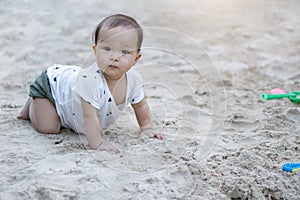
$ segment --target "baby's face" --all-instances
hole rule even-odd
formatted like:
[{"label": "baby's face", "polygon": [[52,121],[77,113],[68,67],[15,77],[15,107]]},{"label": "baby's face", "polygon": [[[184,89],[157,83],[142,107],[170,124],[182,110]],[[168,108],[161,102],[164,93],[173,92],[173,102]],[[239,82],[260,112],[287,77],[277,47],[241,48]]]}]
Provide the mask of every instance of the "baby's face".
[{"label": "baby's face", "polygon": [[137,61],[141,56],[137,50],[138,42],[138,34],[136,30],[129,29],[125,27],[115,27],[117,28],[108,29],[102,28],[104,29],[99,32],[97,44],[93,47],[96,57],[97,63],[106,76],[113,78],[119,78],[131,68]]}]

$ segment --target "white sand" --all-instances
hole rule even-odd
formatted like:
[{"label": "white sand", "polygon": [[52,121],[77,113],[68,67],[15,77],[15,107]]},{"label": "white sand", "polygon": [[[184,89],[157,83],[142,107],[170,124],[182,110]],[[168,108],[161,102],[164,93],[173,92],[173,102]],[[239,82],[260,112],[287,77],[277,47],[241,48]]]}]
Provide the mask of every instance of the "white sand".
[{"label": "white sand", "polygon": [[[232,0],[192,1],[113,1],[91,0],[87,1],[71,0],[65,1],[1,0],[0,5],[0,92],[1,97],[0,138],[0,199],[231,199],[300,199],[300,174],[283,172],[281,166],[287,162],[300,162],[300,106],[287,100],[261,101],[258,95],[278,87],[291,91],[300,90],[300,25],[299,0],[247,1]],[[36,132],[28,122],[15,119],[27,97],[30,83],[41,70],[54,63],[80,65],[91,52],[91,34],[94,27],[105,16],[119,12],[134,16],[145,29],[145,40],[142,60],[136,67],[144,76],[146,94],[154,115],[155,127],[166,135],[166,141],[138,138],[136,122],[131,110],[113,126],[103,132],[105,136],[122,150],[118,155],[86,149],[83,140],[70,130],[64,130],[59,135],[43,135]]]}]

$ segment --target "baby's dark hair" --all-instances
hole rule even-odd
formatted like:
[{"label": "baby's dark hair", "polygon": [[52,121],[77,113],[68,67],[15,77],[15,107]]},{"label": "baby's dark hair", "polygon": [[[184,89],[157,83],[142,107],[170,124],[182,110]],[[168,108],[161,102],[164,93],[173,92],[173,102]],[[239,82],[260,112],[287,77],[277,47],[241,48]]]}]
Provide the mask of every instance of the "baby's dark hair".
[{"label": "baby's dark hair", "polygon": [[143,31],[141,27],[136,20],[131,17],[121,14],[116,14],[107,17],[100,22],[97,26],[93,34],[93,38],[95,46],[97,44],[98,38],[99,33],[103,27],[109,28],[110,29],[118,27],[127,27],[132,29],[136,29],[138,33],[138,51],[140,51],[143,39]]}]

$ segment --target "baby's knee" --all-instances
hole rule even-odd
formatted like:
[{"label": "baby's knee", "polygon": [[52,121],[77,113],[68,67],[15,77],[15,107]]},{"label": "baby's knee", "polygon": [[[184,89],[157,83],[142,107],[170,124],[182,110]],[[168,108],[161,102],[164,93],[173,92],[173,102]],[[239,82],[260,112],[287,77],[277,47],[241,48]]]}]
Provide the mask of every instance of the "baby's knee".
[{"label": "baby's knee", "polygon": [[46,126],[40,127],[36,127],[37,130],[42,133],[47,134],[58,134],[60,131],[60,127],[61,129],[60,122],[58,125]]}]

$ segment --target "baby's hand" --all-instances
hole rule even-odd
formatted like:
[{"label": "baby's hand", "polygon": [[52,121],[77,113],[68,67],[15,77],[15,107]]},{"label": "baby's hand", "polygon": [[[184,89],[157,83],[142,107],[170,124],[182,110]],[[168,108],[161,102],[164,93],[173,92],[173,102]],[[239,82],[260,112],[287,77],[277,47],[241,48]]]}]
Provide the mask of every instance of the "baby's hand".
[{"label": "baby's hand", "polygon": [[108,141],[104,140],[102,144],[100,144],[100,145],[97,149],[97,150],[110,152],[111,153],[119,153],[119,151],[117,147],[115,145]]},{"label": "baby's hand", "polygon": [[141,135],[145,135],[150,138],[156,138],[162,140],[164,140],[165,139],[163,135],[164,134],[159,133],[155,133],[152,129],[146,129],[148,130],[144,130],[140,132]]}]

